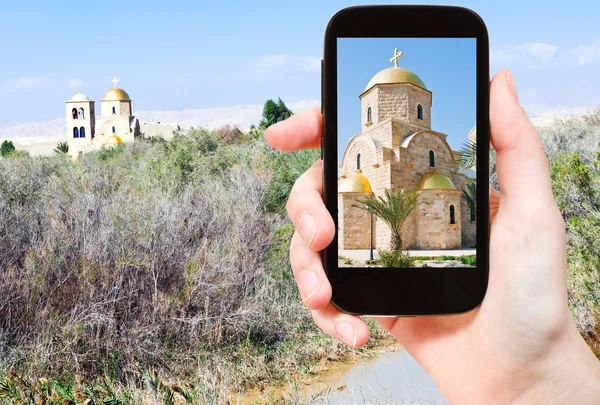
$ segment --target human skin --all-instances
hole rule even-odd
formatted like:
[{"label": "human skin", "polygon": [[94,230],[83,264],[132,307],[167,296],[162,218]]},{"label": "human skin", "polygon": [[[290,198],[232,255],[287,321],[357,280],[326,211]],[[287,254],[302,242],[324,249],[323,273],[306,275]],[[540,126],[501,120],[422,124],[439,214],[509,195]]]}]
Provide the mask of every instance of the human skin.
[{"label": "human skin", "polygon": [[[481,305],[470,312],[450,316],[403,318],[373,318],[402,345],[431,377],[450,404],[600,404],[600,363],[577,331],[567,304],[566,235],[563,220],[553,197],[547,160],[539,136],[519,103],[515,85],[508,70],[495,74],[490,86],[491,143],[497,153],[496,169],[501,195],[490,187],[490,275],[487,293]],[[331,304],[331,287],[324,271],[320,253],[334,238],[334,223],[322,200],[322,163],[318,161],[295,183],[287,204],[288,213],[296,228],[290,247],[290,260],[299,291],[315,322],[324,332],[353,347],[362,347],[368,339],[369,329],[362,318],[341,312]],[[273,147],[288,151],[319,147],[322,125],[321,113],[314,109],[267,128],[265,139]]]}]

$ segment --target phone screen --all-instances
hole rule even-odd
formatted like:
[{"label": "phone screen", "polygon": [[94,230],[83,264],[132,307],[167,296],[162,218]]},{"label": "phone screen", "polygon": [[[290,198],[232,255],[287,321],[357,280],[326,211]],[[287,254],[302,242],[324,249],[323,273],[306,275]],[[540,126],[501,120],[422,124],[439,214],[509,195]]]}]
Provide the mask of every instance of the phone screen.
[{"label": "phone screen", "polygon": [[378,267],[408,269],[422,267],[476,268],[477,174],[475,153],[477,108],[476,73],[476,38],[354,38],[337,39],[338,215],[338,266],[352,268]]}]

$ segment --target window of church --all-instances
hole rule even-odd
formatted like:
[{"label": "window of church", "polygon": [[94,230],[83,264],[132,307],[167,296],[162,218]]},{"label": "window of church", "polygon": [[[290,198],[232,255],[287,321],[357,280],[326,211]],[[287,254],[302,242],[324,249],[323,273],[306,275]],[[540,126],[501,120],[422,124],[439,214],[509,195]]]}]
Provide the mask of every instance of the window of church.
[{"label": "window of church", "polygon": [[76,127],[74,127],[73,130],[73,137],[75,138],[79,138],[79,129]]},{"label": "window of church", "polygon": [[116,134],[116,129],[113,125],[112,130],[113,135],[115,132]]},{"label": "window of church", "polygon": [[85,128],[83,127],[81,127],[79,131],[79,137],[81,138],[85,138]]},{"label": "window of church", "polygon": [[81,107],[78,111],[78,119],[82,119],[86,118],[84,116],[84,109],[82,108]]},{"label": "window of church", "polygon": [[112,114],[115,115],[116,115],[116,107],[113,106],[112,109]]},{"label": "window of church", "polygon": [[372,112],[371,107],[368,107],[367,112],[367,122],[372,122]]},{"label": "window of church", "polygon": [[472,208],[470,210],[470,218],[472,222],[476,221],[476,215],[475,210],[476,209]]},{"label": "window of church", "polygon": [[430,167],[435,167],[435,156],[433,151],[429,151],[429,163]]},{"label": "window of church", "polygon": [[359,154],[361,153],[357,154],[356,161],[357,170],[360,170],[361,168],[361,154]]},{"label": "window of church", "polygon": [[451,205],[450,208],[450,224],[456,224],[455,217],[455,210],[454,205]]},{"label": "window of church", "polygon": [[72,117],[73,119],[77,119],[78,117],[77,109],[75,108],[73,108],[72,111]]},{"label": "window of church", "polygon": [[418,104],[417,107],[417,117],[419,120],[423,120],[423,108],[421,104]]}]

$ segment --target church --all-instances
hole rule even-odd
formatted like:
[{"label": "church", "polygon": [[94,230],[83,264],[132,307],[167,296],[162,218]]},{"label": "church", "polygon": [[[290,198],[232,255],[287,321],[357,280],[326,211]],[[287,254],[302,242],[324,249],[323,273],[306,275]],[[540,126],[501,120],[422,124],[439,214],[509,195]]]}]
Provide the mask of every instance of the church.
[{"label": "church", "polygon": [[[416,188],[418,196],[413,210],[401,228],[403,247],[413,250],[440,249],[455,249],[475,244],[476,219],[462,195],[462,191],[468,182],[475,182],[475,167],[461,172],[458,166],[459,152],[452,150],[446,139],[447,135],[431,129],[431,111],[433,95],[419,76],[410,70],[398,67],[398,59],[403,54],[396,49],[391,60],[394,66],[381,70],[373,76],[359,96],[361,107],[361,131],[350,139],[345,149],[339,165],[338,192],[338,236],[339,250],[369,249],[371,240],[374,248],[389,249],[391,242],[391,231],[383,221],[374,216],[371,223],[370,214],[360,206],[359,199],[383,196],[386,189],[396,192],[400,190],[410,191]],[[473,139],[476,129],[472,128],[469,138]]]},{"label": "church", "polygon": [[[96,118],[95,102],[90,100],[87,96],[81,93],[75,94],[66,104],[67,134],[69,153],[72,157],[77,157],[87,152],[100,149],[102,146],[109,147],[118,145],[124,142],[133,142],[138,136],[150,131],[152,136],[161,135],[167,138],[171,137],[173,133],[181,130],[181,126],[174,124],[144,123],[140,127],[140,121],[134,116],[133,102],[126,90],[116,87],[119,80],[113,78],[113,88],[106,91],[100,102],[100,115]],[[148,125],[148,131],[144,129]]]}]

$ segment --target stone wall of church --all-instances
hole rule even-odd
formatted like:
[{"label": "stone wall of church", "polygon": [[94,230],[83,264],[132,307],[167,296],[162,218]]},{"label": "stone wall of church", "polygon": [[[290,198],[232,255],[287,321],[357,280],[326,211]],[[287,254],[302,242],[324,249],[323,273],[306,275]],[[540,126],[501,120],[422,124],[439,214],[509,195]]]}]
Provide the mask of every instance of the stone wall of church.
[{"label": "stone wall of church", "polygon": [[[112,117],[116,116],[121,117],[131,117],[133,114],[131,101],[101,101],[101,116],[106,117]],[[112,112],[113,106],[115,109],[115,113]]]},{"label": "stone wall of church", "polygon": [[[431,93],[407,82],[407,84],[402,84],[378,85],[379,90],[378,111],[378,119],[380,122],[388,118],[392,118],[411,123],[418,126],[423,129],[431,129],[431,102],[432,98]],[[419,120],[417,114],[417,104],[421,104],[423,108],[423,119]]]},{"label": "stone wall of church", "polygon": [[[473,246],[476,242],[476,221],[471,221],[471,214],[470,209],[466,201],[461,192],[461,215],[462,219],[461,228],[462,237],[461,242],[463,246]],[[459,182],[460,186],[460,190],[467,187],[465,182],[474,180],[468,180],[463,176],[462,180]],[[458,183],[457,186],[458,189]]]},{"label": "stone wall of church", "polygon": [[[402,186],[410,188],[414,188],[423,175],[430,172],[438,172],[448,177],[454,181],[457,177],[458,173],[457,166],[450,149],[446,142],[435,135],[430,133],[424,133],[413,137],[406,148],[400,149],[400,161],[404,163],[406,173],[402,178],[407,180],[407,182],[401,181]],[[430,168],[429,155],[429,150],[434,152],[435,166]]]},{"label": "stone wall of church", "polygon": [[[362,132],[366,131],[373,126],[379,124],[378,116],[379,112],[378,99],[378,90],[377,86],[374,86],[361,96],[361,120]],[[367,116],[367,112],[369,107],[371,107],[371,119],[372,124],[368,126]]]},{"label": "stone wall of church", "polygon": [[345,159],[342,165],[340,172],[343,176],[354,172],[357,170],[357,156],[360,152],[361,169],[363,174],[370,180],[374,173],[375,169],[373,166],[376,162],[376,152],[374,151],[372,146],[363,141],[354,141],[346,151]]},{"label": "stone wall of church", "polygon": [[[363,249],[369,249],[371,233],[369,232],[370,214],[366,211],[355,206],[360,205],[358,201],[367,197],[373,196],[373,193],[338,193],[338,212],[340,217],[338,219],[338,245],[340,250]],[[373,220],[373,246],[376,247],[376,219],[374,215]]]},{"label": "stone wall of church", "polygon": [[[411,233],[406,234],[416,237],[414,239],[406,238],[406,248],[433,249],[455,249],[461,247],[461,225],[460,192],[457,190],[423,190],[419,194],[413,215],[416,214],[416,229]],[[450,223],[450,206],[454,206],[455,218],[455,224]]]}]

